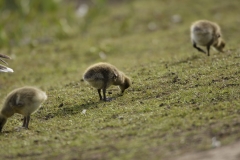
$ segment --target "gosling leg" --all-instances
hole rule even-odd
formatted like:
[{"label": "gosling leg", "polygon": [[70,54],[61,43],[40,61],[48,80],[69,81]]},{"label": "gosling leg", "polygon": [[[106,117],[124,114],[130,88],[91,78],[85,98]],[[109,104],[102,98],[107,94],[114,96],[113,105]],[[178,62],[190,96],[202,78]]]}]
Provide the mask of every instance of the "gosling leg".
[{"label": "gosling leg", "polygon": [[28,127],[30,119],[30,115],[28,116],[26,116],[26,121],[25,128],[28,129]]},{"label": "gosling leg", "polygon": [[202,52],[206,54],[206,52],[200,48],[198,47],[197,46],[195,42],[193,42],[193,47],[195,48],[200,52]]},{"label": "gosling leg", "polygon": [[106,98],[106,88],[104,88],[103,91],[103,99],[105,102],[109,102],[113,99],[111,98]]},{"label": "gosling leg", "polygon": [[23,127],[27,126],[26,125],[26,116],[24,116],[22,128]]},{"label": "gosling leg", "polygon": [[100,100],[102,100],[101,89],[98,89],[98,92]]},{"label": "gosling leg", "polygon": [[207,55],[210,56],[210,45],[208,45],[207,48]]},{"label": "gosling leg", "polygon": [[103,100],[106,101],[107,101],[106,96],[106,88],[103,88]]}]

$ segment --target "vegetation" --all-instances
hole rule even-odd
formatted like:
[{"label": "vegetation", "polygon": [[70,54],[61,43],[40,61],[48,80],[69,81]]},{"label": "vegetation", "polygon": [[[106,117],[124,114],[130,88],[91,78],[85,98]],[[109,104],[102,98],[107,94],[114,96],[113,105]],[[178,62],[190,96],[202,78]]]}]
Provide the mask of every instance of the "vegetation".
[{"label": "vegetation", "polygon": [[[4,4],[9,0],[1,2],[0,40],[1,52],[14,58],[9,61],[9,67],[14,69],[14,73],[2,73],[0,82],[2,103],[7,93],[16,88],[27,85],[37,86],[46,91],[48,95],[48,99],[39,111],[33,115],[29,125],[29,130],[20,129],[22,116],[16,114],[10,118],[0,134],[1,144],[1,156],[5,159],[110,159],[158,159],[175,158],[179,155],[189,152],[207,150],[212,148],[212,138],[215,137],[224,146],[240,139],[240,111],[239,62],[240,54],[239,43],[240,39],[238,35],[240,31],[239,11],[240,7],[238,0],[227,1],[223,0],[202,0],[201,4],[191,0],[145,0],[116,2],[108,4],[108,1],[100,0],[93,1],[86,15],[82,18],[76,15],[76,7],[72,1],[52,1],[55,7],[49,9],[37,8],[44,5],[45,1],[38,4],[32,4],[32,1],[22,0],[28,12],[23,10],[17,4],[14,9]],[[96,90],[82,80],[82,75],[85,69],[90,65],[101,61],[110,62],[132,78],[133,84],[121,97],[117,87],[112,86],[109,90],[107,97],[115,97],[112,102],[99,102]],[[209,57],[195,50],[190,43],[190,37],[189,28],[192,22],[200,19],[207,19],[218,23],[221,27],[227,46],[225,53],[219,53],[211,49]]]}]

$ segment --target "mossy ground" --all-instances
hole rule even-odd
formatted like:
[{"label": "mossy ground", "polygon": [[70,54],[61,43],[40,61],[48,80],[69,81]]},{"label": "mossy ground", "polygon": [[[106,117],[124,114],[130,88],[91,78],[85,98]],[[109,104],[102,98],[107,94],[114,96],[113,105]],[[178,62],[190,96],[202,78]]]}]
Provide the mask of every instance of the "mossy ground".
[{"label": "mossy ground", "polygon": [[[39,27],[44,16],[28,22],[25,26],[39,26],[25,33],[24,37],[43,37],[50,41],[31,40],[29,44],[24,44],[13,47],[3,46],[0,53],[8,54],[14,59],[9,61],[9,67],[14,68],[14,73],[2,73],[0,83],[1,91],[0,95],[2,99],[13,89],[26,85],[38,86],[47,92],[48,98],[39,111],[32,116],[29,130],[15,128],[21,126],[22,116],[16,114],[9,119],[0,135],[1,143],[1,157],[5,159],[105,159],[162,159],[173,158],[188,152],[212,149],[211,141],[214,136],[224,146],[240,139],[240,89],[239,85],[240,67],[239,29],[240,21],[239,16],[240,4],[238,0],[227,1],[223,0],[203,0],[199,2],[188,0],[161,0],[139,0],[108,5],[101,8],[92,9],[84,20],[75,18],[67,19],[72,32],[58,31],[59,25],[51,23],[45,33]],[[124,72],[132,79],[133,85],[121,96],[117,87],[113,86],[108,89],[107,97],[115,97],[112,102],[99,102],[97,91],[81,80],[85,69],[90,65],[102,61],[109,62]],[[217,22],[221,26],[227,45],[225,53],[218,53],[212,49],[209,57],[195,50],[190,43],[189,28],[192,22],[201,19],[207,19]],[[63,17],[67,11],[62,13],[55,16]],[[106,56],[105,60],[101,58],[101,54]],[[86,109],[85,115],[81,112]]]}]

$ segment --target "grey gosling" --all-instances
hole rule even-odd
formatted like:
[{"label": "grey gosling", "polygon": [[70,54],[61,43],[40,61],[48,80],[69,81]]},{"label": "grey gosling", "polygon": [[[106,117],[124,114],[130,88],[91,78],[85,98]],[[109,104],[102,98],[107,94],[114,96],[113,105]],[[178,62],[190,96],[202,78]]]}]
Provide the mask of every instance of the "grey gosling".
[{"label": "grey gosling", "polygon": [[[13,69],[12,69],[0,64],[0,72],[13,72]],[[6,64],[8,63],[1,58],[10,59],[12,59],[10,57],[2,54],[0,54],[0,61],[1,61]]]},{"label": "grey gosling", "polygon": [[24,87],[16,89],[9,93],[6,98],[2,108],[0,112],[0,131],[1,133],[2,129],[6,122],[8,118],[14,115],[14,113],[18,113],[23,115],[24,117],[23,123],[22,127],[27,128],[30,120],[30,115],[38,110],[43,102],[47,99],[47,97],[46,93],[37,88],[33,87],[27,87]]},{"label": "grey gosling", "polygon": [[218,24],[215,23],[207,20],[198,20],[192,24],[190,28],[191,36],[191,40],[194,48],[198,49],[197,50],[206,54],[206,52],[202,49],[197,46],[197,44],[202,46],[206,46],[207,48],[207,54],[209,57],[210,53],[210,47],[213,46],[217,51],[222,52],[223,52],[223,48],[225,47],[225,43],[223,39],[222,40],[222,35],[221,30]]},{"label": "grey gosling", "polygon": [[[101,100],[108,101],[112,100],[106,98],[106,89],[112,85],[118,85],[121,90],[122,93],[124,93],[125,89],[126,89],[131,85],[131,81],[129,77],[127,77],[124,73],[120,71],[114,66],[108,63],[97,63],[87,68],[83,76],[83,79],[89,83],[92,86],[97,89],[100,99]],[[101,90],[103,91],[103,97],[102,99]]]}]

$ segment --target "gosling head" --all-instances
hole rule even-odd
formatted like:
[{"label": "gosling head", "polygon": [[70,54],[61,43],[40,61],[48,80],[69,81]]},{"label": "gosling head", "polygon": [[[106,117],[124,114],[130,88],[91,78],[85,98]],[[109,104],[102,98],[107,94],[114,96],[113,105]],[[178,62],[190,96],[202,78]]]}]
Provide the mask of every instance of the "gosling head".
[{"label": "gosling head", "polygon": [[220,38],[219,37],[218,41],[219,42],[212,46],[216,49],[216,50],[220,52],[224,52],[223,48],[224,49],[226,45],[226,44],[224,40]]},{"label": "gosling head", "polygon": [[121,93],[124,93],[125,90],[131,86],[131,81],[129,77],[125,76],[124,75],[124,80],[122,84],[119,85],[120,90],[121,88]]}]

